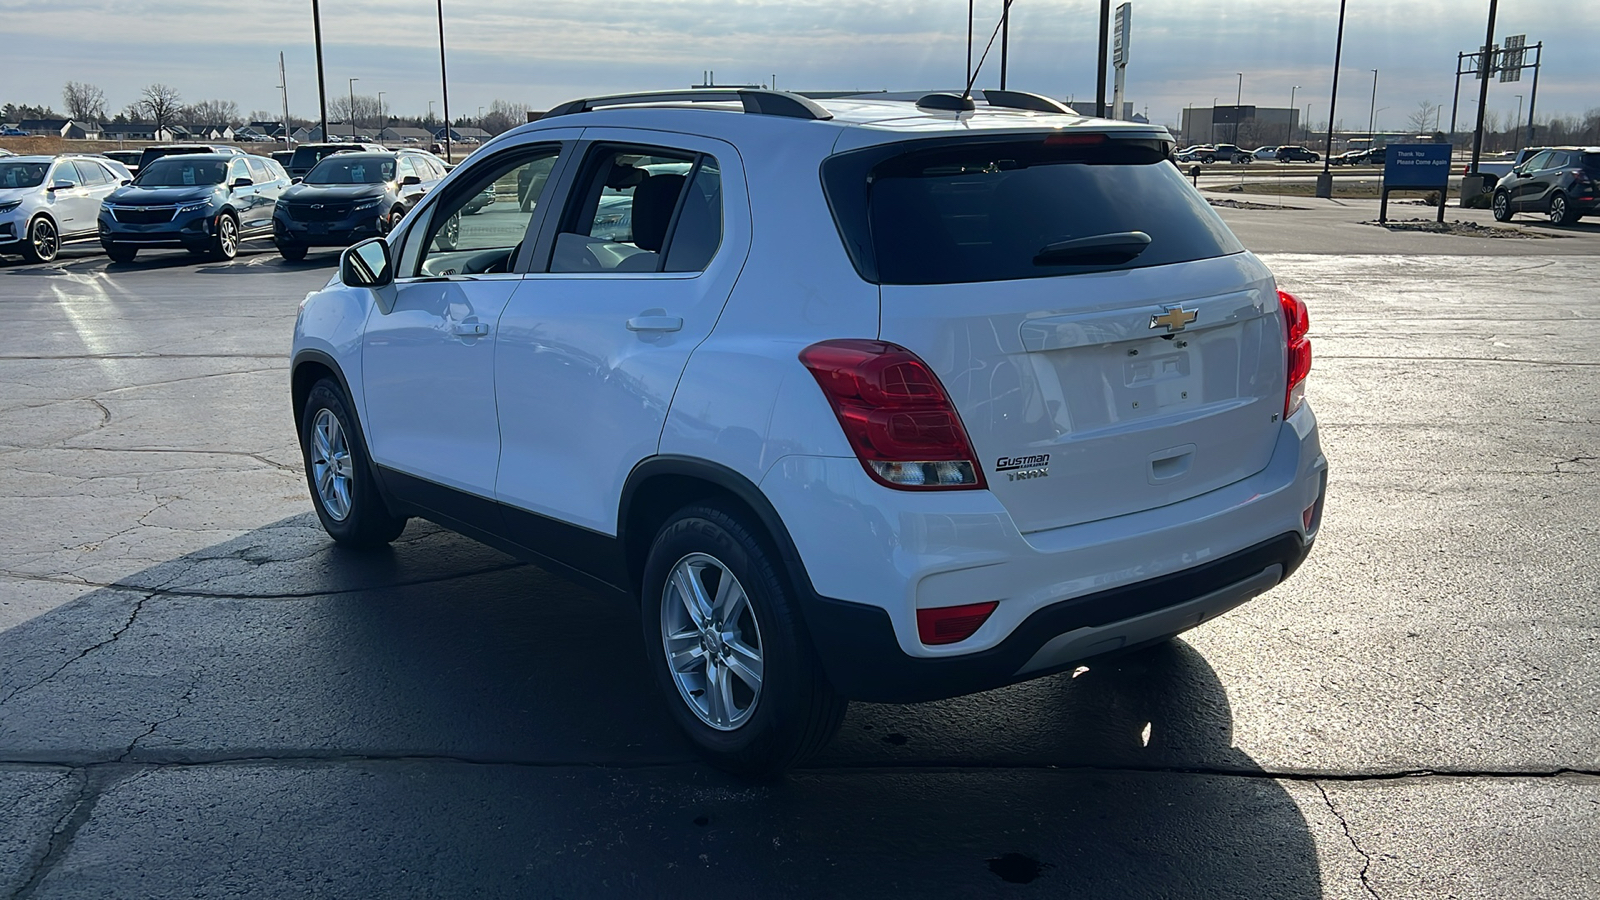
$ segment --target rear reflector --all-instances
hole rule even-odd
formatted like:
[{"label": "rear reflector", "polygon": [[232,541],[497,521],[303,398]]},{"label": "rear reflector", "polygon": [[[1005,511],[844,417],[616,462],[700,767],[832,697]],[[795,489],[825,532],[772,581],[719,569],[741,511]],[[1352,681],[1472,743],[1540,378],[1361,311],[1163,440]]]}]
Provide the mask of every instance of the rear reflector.
[{"label": "rear reflector", "polygon": [[924,645],[938,645],[954,643],[964,640],[977,631],[997,607],[997,600],[982,603],[958,606],[916,610],[919,636]]}]

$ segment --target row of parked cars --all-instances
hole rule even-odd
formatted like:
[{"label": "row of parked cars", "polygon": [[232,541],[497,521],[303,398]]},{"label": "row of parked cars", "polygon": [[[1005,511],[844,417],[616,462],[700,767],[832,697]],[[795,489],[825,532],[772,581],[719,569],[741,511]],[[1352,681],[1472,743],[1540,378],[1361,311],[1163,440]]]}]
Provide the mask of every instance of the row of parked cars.
[{"label": "row of parked cars", "polygon": [[1177,162],[1196,162],[1206,164],[1221,162],[1245,164],[1260,160],[1274,160],[1280,162],[1316,162],[1321,160],[1321,156],[1315,152],[1299,146],[1265,146],[1252,150],[1246,150],[1233,143],[1194,145],[1176,152],[1173,159]]},{"label": "row of parked cars", "polygon": [[[278,159],[246,153],[234,147],[193,144],[145,147],[135,160],[106,153],[0,157],[0,254],[19,254],[32,263],[53,261],[65,246],[96,241],[114,261],[129,262],[144,248],[181,248],[217,259],[233,259],[242,241],[270,237],[284,258],[299,261],[312,247],[342,247],[386,232],[447,174],[445,162],[421,149],[388,150],[379,145],[347,144],[303,144]],[[493,201],[492,193],[479,201],[478,209]]]}]

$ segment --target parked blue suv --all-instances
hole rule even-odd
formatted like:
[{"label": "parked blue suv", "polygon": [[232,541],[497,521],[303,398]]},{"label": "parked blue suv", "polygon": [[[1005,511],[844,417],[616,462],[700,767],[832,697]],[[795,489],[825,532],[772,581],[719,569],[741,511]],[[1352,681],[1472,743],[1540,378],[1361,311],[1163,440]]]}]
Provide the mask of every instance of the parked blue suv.
[{"label": "parked blue suv", "polygon": [[112,193],[102,204],[98,220],[99,241],[113,261],[131,262],[142,247],[180,247],[221,260],[234,258],[240,241],[271,235],[273,215],[279,198],[290,182],[280,164],[262,157],[203,153],[162,157],[141,168],[133,183]]}]

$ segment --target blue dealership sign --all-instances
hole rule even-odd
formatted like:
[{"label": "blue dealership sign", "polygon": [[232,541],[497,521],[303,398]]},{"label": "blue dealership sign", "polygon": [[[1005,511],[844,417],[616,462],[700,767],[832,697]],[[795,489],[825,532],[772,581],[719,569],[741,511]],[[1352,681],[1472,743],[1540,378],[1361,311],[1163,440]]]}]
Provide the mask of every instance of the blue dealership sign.
[{"label": "blue dealership sign", "polygon": [[1394,190],[1417,189],[1439,190],[1447,186],[1449,180],[1453,147],[1449,144],[1390,144],[1387,149],[1384,177],[1384,188]]}]

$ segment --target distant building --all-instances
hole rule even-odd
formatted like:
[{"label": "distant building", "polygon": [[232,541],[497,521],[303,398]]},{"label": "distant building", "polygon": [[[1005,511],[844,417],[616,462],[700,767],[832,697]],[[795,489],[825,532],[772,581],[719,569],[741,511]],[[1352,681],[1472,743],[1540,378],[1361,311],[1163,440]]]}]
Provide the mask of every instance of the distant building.
[{"label": "distant building", "polygon": [[102,126],[103,138],[107,140],[125,140],[168,141],[175,140],[175,136],[170,126],[166,128],[159,128],[153,123],[109,123]]},{"label": "distant building", "polygon": [[433,140],[433,132],[424,128],[400,126],[390,126],[383,129],[378,136],[379,141],[386,144],[398,144],[409,143],[427,145]]},{"label": "distant building", "polygon": [[1243,106],[1192,107],[1184,109],[1177,139],[1182,146],[1201,144],[1230,143],[1251,147],[1302,143],[1309,139],[1302,128],[1298,109]]},{"label": "distant building", "polygon": [[85,139],[98,138],[102,132],[100,124],[91,122],[80,122],[70,119],[35,119],[19,121],[18,128],[33,135],[53,135],[73,139]]},{"label": "distant building", "polygon": [[[451,140],[455,142],[461,142],[469,140],[479,142],[487,141],[492,135],[483,129],[472,126],[461,126],[450,129]],[[444,141],[445,130],[442,126],[434,132],[434,140]]]}]

